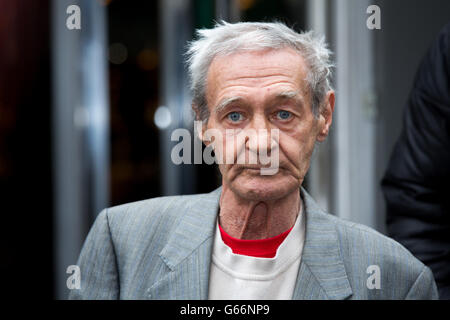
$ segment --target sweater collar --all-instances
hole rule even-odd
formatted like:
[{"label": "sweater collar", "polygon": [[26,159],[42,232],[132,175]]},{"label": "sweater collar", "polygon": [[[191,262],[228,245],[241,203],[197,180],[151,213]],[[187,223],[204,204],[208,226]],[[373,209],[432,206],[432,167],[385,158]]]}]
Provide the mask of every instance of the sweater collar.
[{"label": "sweater collar", "polygon": [[286,239],[282,242],[273,258],[269,258],[255,257],[233,253],[231,248],[224,243],[220,233],[218,223],[216,225],[216,230],[213,249],[212,260],[219,268],[235,277],[244,279],[248,278],[264,280],[268,280],[273,278],[284,271],[291,266],[293,262],[298,260],[301,256],[304,241],[305,229],[303,214],[300,212],[293,227],[291,232],[287,235]]}]

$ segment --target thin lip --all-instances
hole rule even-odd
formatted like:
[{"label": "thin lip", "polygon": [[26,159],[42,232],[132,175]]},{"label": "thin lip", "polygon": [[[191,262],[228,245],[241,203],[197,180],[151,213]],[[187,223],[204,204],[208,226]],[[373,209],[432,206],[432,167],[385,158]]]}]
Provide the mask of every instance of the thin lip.
[{"label": "thin lip", "polygon": [[258,165],[239,165],[240,168],[249,169],[256,169],[254,170],[264,168],[264,166]]},{"label": "thin lip", "polygon": [[[270,169],[273,167],[270,166],[260,166],[256,165],[252,166],[245,166],[245,165],[243,166],[241,165],[237,168],[243,170],[243,169],[252,170]],[[281,169],[281,166],[277,167],[280,169]]]}]

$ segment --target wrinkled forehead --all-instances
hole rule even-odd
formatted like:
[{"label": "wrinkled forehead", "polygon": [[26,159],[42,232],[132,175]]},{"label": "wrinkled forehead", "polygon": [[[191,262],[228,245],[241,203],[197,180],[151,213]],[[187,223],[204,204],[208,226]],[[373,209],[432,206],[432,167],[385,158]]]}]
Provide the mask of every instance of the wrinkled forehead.
[{"label": "wrinkled forehead", "polygon": [[305,83],[308,69],[304,59],[298,51],[290,48],[284,48],[280,49],[269,49],[253,51],[240,51],[230,54],[216,56],[212,61],[209,68],[207,78],[207,95],[213,95],[219,91],[225,90],[238,89],[265,87],[276,85],[287,87],[284,89],[299,90],[304,92],[307,87]]}]

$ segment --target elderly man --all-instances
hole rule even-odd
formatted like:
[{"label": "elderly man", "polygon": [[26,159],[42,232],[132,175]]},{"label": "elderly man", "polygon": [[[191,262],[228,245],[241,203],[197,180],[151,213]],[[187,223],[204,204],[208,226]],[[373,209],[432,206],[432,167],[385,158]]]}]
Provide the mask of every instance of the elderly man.
[{"label": "elderly man", "polygon": [[[401,245],[367,227],[339,219],[321,210],[301,185],[309,166],[315,143],[328,137],[336,97],[330,85],[331,70],[330,53],[322,39],[317,39],[310,33],[298,34],[281,23],[242,23],[230,24],[222,22],[212,29],[198,31],[199,38],[191,43],[188,54],[193,96],[193,108],[203,125],[198,135],[207,144],[214,142],[215,150],[222,146],[228,161],[218,162],[222,177],[222,187],[208,194],[156,198],[106,209],[100,213],[86,240],[78,263],[81,270],[81,288],[72,290],[70,298],[93,299],[425,299],[437,298],[436,286],[431,271],[415,258]],[[261,161],[249,162],[251,155],[259,156],[263,151],[268,155],[277,154],[278,168],[269,174],[261,174],[268,164]],[[204,134],[211,129],[221,132],[220,138],[208,139]],[[242,143],[235,143],[236,136],[243,133]]]}]

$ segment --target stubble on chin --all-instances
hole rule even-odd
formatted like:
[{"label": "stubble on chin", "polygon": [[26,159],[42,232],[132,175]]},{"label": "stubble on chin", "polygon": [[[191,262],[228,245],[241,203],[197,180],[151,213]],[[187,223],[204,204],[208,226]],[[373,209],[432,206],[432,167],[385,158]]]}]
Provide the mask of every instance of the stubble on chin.
[{"label": "stubble on chin", "polygon": [[280,171],[276,174],[272,176],[264,175],[260,175],[259,170],[255,169],[252,170],[241,167],[237,167],[233,168],[228,168],[226,174],[228,174],[227,179],[223,179],[223,184],[239,197],[251,201],[271,201],[283,198],[292,192],[298,190],[301,184],[299,180],[292,176],[286,171]]}]

